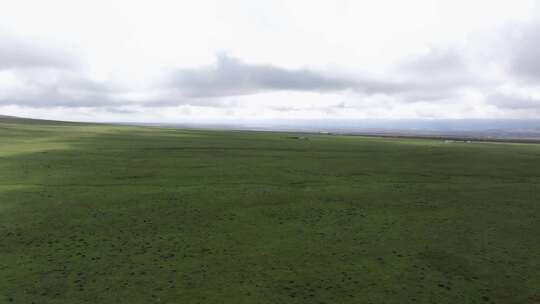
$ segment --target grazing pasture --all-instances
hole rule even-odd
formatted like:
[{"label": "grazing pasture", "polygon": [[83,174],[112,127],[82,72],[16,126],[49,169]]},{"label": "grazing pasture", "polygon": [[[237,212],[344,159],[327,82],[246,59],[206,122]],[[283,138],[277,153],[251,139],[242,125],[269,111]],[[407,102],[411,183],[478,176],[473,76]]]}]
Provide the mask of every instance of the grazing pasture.
[{"label": "grazing pasture", "polygon": [[413,303],[540,303],[540,144],[464,143],[430,139],[402,139],[281,133],[173,129],[65,123],[11,119],[0,117],[0,303]]}]

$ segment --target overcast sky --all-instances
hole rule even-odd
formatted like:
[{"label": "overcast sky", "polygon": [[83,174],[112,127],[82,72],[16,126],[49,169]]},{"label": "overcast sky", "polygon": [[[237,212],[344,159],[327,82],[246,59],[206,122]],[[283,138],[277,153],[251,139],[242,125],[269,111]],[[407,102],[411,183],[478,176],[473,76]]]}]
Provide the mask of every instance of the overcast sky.
[{"label": "overcast sky", "polygon": [[394,0],[234,0],[160,1],[109,0],[105,1],[4,0],[0,10],[0,114],[67,120],[104,121],[175,122],[246,121],[265,119],[352,118],[408,119],[423,118],[540,118],[540,4],[533,0],[467,0]]}]

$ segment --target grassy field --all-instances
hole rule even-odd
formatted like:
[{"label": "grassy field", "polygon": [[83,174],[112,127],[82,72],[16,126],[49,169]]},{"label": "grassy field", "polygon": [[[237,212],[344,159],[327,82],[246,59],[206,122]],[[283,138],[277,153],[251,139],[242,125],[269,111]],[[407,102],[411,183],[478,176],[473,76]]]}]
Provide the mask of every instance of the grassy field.
[{"label": "grassy field", "polygon": [[294,138],[294,134],[221,131],[184,130],[43,122],[0,118],[0,303],[378,303],[540,303],[540,144],[448,143],[438,140],[371,138],[348,136],[307,135],[308,140]]}]

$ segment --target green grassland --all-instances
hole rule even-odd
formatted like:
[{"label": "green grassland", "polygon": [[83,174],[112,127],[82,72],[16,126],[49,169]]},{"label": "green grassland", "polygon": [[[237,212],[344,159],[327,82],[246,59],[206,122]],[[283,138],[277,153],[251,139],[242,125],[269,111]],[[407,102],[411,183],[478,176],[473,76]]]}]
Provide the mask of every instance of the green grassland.
[{"label": "green grassland", "polygon": [[388,303],[540,303],[540,144],[445,143],[441,140],[373,138],[353,136],[307,135],[308,140],[296,139],[293,134],[279,133],[168,129],[121,126],[58,123],[0,118],[0,303]]}]

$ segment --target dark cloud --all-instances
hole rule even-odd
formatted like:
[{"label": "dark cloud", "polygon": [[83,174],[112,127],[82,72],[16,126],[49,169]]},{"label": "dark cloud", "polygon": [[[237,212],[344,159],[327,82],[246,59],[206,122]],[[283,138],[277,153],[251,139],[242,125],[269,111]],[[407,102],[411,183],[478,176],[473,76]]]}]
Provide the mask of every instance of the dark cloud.
[{"label": "dark cloud", "polygon": [[75,94],[65,93],[55,88],[47,87],[35,93],[29,93],[22,95],[11,96],[0,99],[0,105],[11,105],[26,106],[38,108],[65,107],[69,107],[73,108],[80,107],[96,107],[109,106],[116,103],[107,96],[93,93]]},{"label": "dark cloud", "polygon": [[401,101],[410,103],[413,102],[436,102],[445,101],[452,98],[456,99],[460,97],[462,93],[462,88],[459,86],[451,86],[451,84],[435,85],[424,84],[418,86],[418,88],[399,94],[398,97],[400,97]]},{"label": "dark cloud", "polygon": [[485,74],[475,72],[465,57],[466,51],[449,48],[448,49],[436,48],[432,48],[425,54],[408,58],[396,66],[395,73],[402,76],[406,83],[409,83],[408,89],[396,94],[403,102],[437,102],[453,100],[458,100],[463,98],[463,93],[468,89],[480,90],[484,91],[499,84],[484,75]]},{"label": "dark cloud", "polygon": [[171,76],[169,84],[177,90],[182,96],[194,98],[207,97],[219,97],[245,95],[268,91],[298,91],[331,92],[347,90],[352,90],[369,93],[383,92],[388,93],[406,89],[403,84],[386,81],[379,81],[375,79],[359,79],[351,77],[345,77],[331,76],[305,69],[294,70],[282,68],[267,64],[249,64],[225,54],[218,54],[216,65],[194,69],[181,69],[174,72]]},{"label": "dark cloud", "polygon": [[16,85],[2,87],[0,94],[0,105],[19,105],[33,107],[96,107],[110,105],[115,103],[111,97],[116,89],[107,84],[96,82],[82,76],[82,61],[64,50],[51,47],[43,47],[39,41],[23,40],[0,34],[0,71],[7,73],[17,81]]},{"label": "dark cloud", "polygon": [[[111,86],[84,78],[73,72],[55,71],[51,72],[49,71],[44,75],[37,71],[20,71],[14,75],[18,76],[19,86],[0,93],[0,105],[18,105],[43,108],[46,107],[94,107],[109,106],[118,104],[127,103],[127,101],[117,100],[112,97],[121,90]],[[51,79],[44,77],[48,75]]]},{"label": "dark cloud", "polygon": [[540,82],[540,62],[539,58],[540,50],[540,21],[531,23],[514,30],[513,33],[512,38],[507,40],[508,44],[511,49],[511,57],[510,72],[528,80],[536,82]]},{"label": "dark cloud", "polygon": [[416,84],[416,86],[412,86],[413,91],[421,90],[426,91],[427,95],[433,95],[430,91],[435,90],[441,92],[447,92],[468,87],[481,87],[492,84],[485,80],[483,76],[473,72],[464,55],[465,51],[460,51],[456,49],[448,49],[434,48],[425,54],[405,59],[402,63],[397,66],[396,73],[402,74],[410,83]]},{"label": "dark cloud", "polygon": [[495,105],[499,108],[504,109],[511,109],[518,110],[516,109],[531,110],[540,110],[540,98],[535,98],[528,96],[520,96],[505,94],[494,94],[489,96],[488,96],[487,100],[489,104]]},{"label": "dark cloud", "polygon": [[426,54],[408,58],[400,65],[401,70],[407,73],[422,76],[427,76],[440,78],[441,77],[455,77],[456,75],[462,75],[467,73],[467,66],[462,54],[456,50],[446,49],[432,49]]},{"label": "dark cloud", "polygon": [[78,64],[78,60],[62,50],[51,48],[45,48],[37,42],[22,41],[14,38],[2,35],[0,38],[0,70],[13,69],[30,69],[43,68],[70,69],[76,67]]}]

